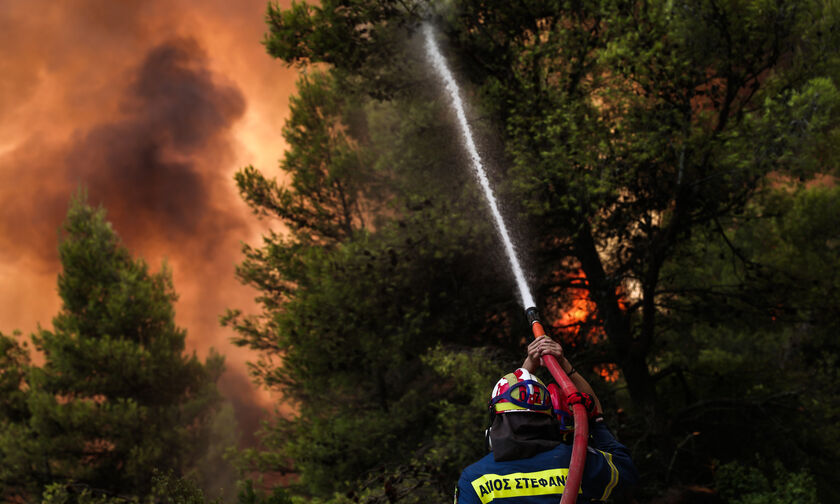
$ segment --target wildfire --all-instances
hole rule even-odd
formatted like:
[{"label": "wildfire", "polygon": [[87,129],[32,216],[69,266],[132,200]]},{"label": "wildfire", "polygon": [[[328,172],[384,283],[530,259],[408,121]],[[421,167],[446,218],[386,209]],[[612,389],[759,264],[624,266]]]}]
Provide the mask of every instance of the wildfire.
[{"label": "wildfire", "polygon": [[[607,338],[602,324],[597,315],[597,308],[595,302],[589,297],[588,282],[583,271],[579,269],[573,277],[575,287],[566,290],[567,297],[559,301],[554,311],[559,315],[552,327],[555,335],[559,337],[563,344],[569,347],[574,347],[583,342],[593,346],[603,343]],[[616,382],[619,377],[619,369],[616,363],[602,363],[594,365],[593,370],[607,382]],[[627,309],[623,294],[619,291],[619,305],[622,310]]]}]

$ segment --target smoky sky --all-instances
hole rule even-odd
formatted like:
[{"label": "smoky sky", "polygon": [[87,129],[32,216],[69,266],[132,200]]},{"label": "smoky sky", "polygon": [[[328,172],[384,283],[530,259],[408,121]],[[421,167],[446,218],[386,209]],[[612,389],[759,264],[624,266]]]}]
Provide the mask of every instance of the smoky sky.
[{"label": "smoky sky", "polygon": [[206,58],[203,51],[193,39],[175,39],[152,48],[143,61],[125,95],[121,107],[126,119],[98,125],[80,136],[65,159],[68,181],[71,185],[76,179],[87,188],[93,201],[102,201],[119,228],[145,236],[154,235],[165,241],[175,243],[189,236],[203,236],[209,249],[201,253],[212,253],[213,235],[226,235],[233,229],[242,227],[241,219],[233,213],[224,211],[224,202],[218,201],[207,178],[219,176],[231,159],[228,136],[230,126],[244,113],[244,99],[239,90],[228,84],[216,82],[204,65]]},{"label": "smoky sky", "polygon": [[[15,254],[37,259],[47,270],[57,265],[57,232],[72,194],[81,189],[87,192],[89,203],[103,206],[115,229],[133,253],[163,257],[173,264],[175,277],[205,283],[206,289],[193,296],[199,308],[212,307],[205,320],[193,323],[188,334],[198,339],[215,330],[217,317],[226,303],[214,290],[220,276],[233,282],[233,265],[238,257],[235,236],[246,237],[246,218],[235,210],[236,200],[218,187],[233,162],[231,128],[245,111],[246,101],[239,88],[207,69],[207,54],[195,39],[182,37],[167,40],[150,48],[134,68],[129,69],[125,85],[119,93],[114,118],[74,132],[65,144],[51,145],[34,136],[10,155],[4,169],[6,204],[4,212],[15,216],[0,220],[6,258]],[[237,416],[256,414],[239,369],[226,378],[235,381]],[[16,183],[22,191],[10,190]]]},{"label": "smoky sky", "polygon": [[[140,64],[122,95],[117,120],[97,124],[86,130],[75,132],[68,143],[47,151],[33,139],[24,145],[7,170],[16,173],[7,183],[27,181],[26,187],[39,187],[38,193],[12,195],[13,208],[7,208],[30,218],[3,220],[5,240],[14,239],[19,246],[8,250],[31,254],[33,250],[49,263],[55,260],[55,232],[66,211],[69,195],[77,189],[86,189],[91,203],[103,205],[116,228],[129,244],[137,243],[146,237],[175,244],[188,238],[194,244],[198,243],[204,254],[213,254],[219,237],[244,226],[241,216],[228,210],[233,203],[217,192],[212,181],[223,176],[232,161],[230,128],[244,113],[245,101],[241,92],[231,84],[218,81],[205,66],[207,55],[194,39],[180,38],[167,41],[151,49]],[[47,176],[40,184],[32,178]]]},{"label": "smoky sky", "polygon": [[264,32],[265,0],[127,0],[116,2],[112,0],[0,0],[0,331],[8,334],[18,328],[26,335],[39,325],[47,327],[60,308],[56,287],[59,229],[73,193],[84,188],[92,205],[103,205],[117,233],[134,256],[144,258],[155,271],[164,260],[170,265],[177,294],[176,321],[187,330],[187,347],[204,355],[212,346],[225,356],[228,370],[219,387],[232,399],[243,425],[254,426],[262,409],[275,409],[267,392],[257,390],[247,377],[246,361],[257,359],[249,350],[230,345],[231,332],[217,321],[227,307],[255,311],[255,292],[237,282],[234,267],[241,259],[241,243],[256,243],[266,224],[257,222],[238,196],[231,176],[238,169],[251,163],[271,174],[283,152],[281,130],[296,77],[295,71],[269,58],[260,42]]}]

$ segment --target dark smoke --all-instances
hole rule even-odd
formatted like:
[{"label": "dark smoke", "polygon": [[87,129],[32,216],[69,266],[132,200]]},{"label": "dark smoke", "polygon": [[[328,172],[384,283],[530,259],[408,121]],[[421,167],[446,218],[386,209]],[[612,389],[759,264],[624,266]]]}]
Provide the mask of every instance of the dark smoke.
[{"label": "dark smoke", "polygon": [[226,356],[228,368],[219,386],[233,400],[244,436],[248,436],[273,401],[248,381],[245,361],[256,357],[248,350],[229,344],[230,330],[219,326],[217,317],[229,307],[253,310],[254,292],[235,281],[234,265],[242,260],[239,243],[256,239],[259,225],[235,193],[231,174],[248,163],[268,168],[282,155],[281,127],[287,111],[287,96],[294,90],[295,71],[273,62],[258,41],[264,31],[265,0],[230,2],[223,0],[72,0],[64,2],[0,1],[0,309],[0,331],[23,330],[24,334],[49,323],[60,307],[54,283],[60,268],[57,252],[57,230],[65,216],[70,197],[80,186],[87,189],[92,204],[101,204],[133,255],[145,258],[154,270],[164,257],[170,263],[179,300],[176,306],[177,323],[188,330],[186,347],[204,353],[212,346]]},{"label": "dark smoke", "polygon": [[[56,232],[65,214],[70,194],[78,187],[87,188],[91,203],[104,205],[114,226],[131,247],[150,240],[156,243],[176,244],[181,253],[185,246],[192,252],[212,256],[231,232],[244,230],[245,224],[239,214],[229,210],[234,203],[229,193],[221,191],[217,181],[229,172],[233,161],[230,128],[245,112],[245,100],[237,88],[222,82],[206,68],[206,55],[195,40],[183,38],[168,41],[151,49],[135,71],[131,83],[122,93],[119,119],[99,124],[74,135],[69,145],[45,148],[41,138],[33,137],[16,149],[5,167],[8,185],[4,212],[10,213],[0,223],[5,256],[16,252],[35,253],[48,264],[56,263]],[[7,192],[13,185],[27,190]],[[230,258],[236,250],[225,251]],[[17,213],[23,218],[7,218]]]},{"label": "dark smoke", "polygon": [[[247,234],[247,224],[239,211],[234,210],[235,196],[220,181],[232,184],[229,173],[234,162],[231,126],[244,114],[246,102],[240,90],[209,71],[206,54],[193,38],[174,38],[149,49],[120,92],[117,117],[76,132],[66,145],[51,146],[37,134],[31,137],[3,160],[4,215],[0,222],[0,259],[15,260],[17,255],[37,257],[45,270],[58,270],[57,232],[66,212],[70,195],[79,187],[87,190],[90,203],[104,206],[109,219],[134,256],[164,255],[175,261],[176,284],[190,287],[196,283],[206,287],[193,294],[191,309],[205,316],[191,328],[188,338],[202,341],[218,329],[217,315],[231,302],[222,295],[236,290],[233,265],[238,261],[239,243]],[[219,385],[232,402],[246,442],[252,443],[262,412],[253,388],[241,370],[228,370]]]},{"label": "dark smoke", "polygon": [[76,142],[66,159],[69,176],[80,179],[89,190],[92,201],[103,202],[118,229],[126,229],[130,235],[146,236],[153,235],[170,243],[189,237],[202,236],[210,252],[217,241],[212,237],[224,235],[244,224],[215,199],[209,179],[221,177],[231,159],[228,135],[230,126],[245,111],[245,102],[240,92],[230,85],[217,83],[205,66],[206,56],[193,39],[176,39],[155,47],[146,56],[124,98],[122,109],[126,119],[96,126]]}]

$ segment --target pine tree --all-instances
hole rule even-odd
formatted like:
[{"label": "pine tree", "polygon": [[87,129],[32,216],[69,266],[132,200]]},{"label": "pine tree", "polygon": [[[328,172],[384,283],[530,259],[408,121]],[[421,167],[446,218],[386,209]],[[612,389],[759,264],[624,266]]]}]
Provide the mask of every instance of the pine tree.
[{"label": "pine tree", "polygon": [[[693,247],[719,251],[721,262],[744,262],[746,254],[731,238],[738,228],[751,229],[743,216],[782,179],[800,184],[818,174],[837,173],[839,11],[831,2],[707,1],[692,2],[603,0],[587,2],[528,1],[503,5],[471,0],[454,2],[326,1],[269,7],[266,47],[277,59],[326,71],[341,100],[326,100],[332,113],[292,118],[286,164],[292,184],[282,188],[250,168],[240,176],[240,190],[256,211],[278,217],[295,232],[267,235],[264,248],[247,249],[241,277],[263,291],[264,312],[259,319],[239,319],[240,340],[265,354],[256,369],[269,385],[285,387],[306,413],[275,430],[279,458],[290,455],[312,492],[377,486],[392,501],[415,481],[387,470],[394,451],[417,442],[413,460],[440,480],[473,448],[455,434],[482,428],[461,409],[476,402],[478,358],[464,358],[515,349],[518,306],[504,272],[495,271],[496,284],[486,282],[494,231],[470,218],[467,206],[483,216],[484,203],[469,196],[472,181],[446,178],[396,187],[400,180],[417,182],[422,174],[467,171],[446,137],[452,114],[429,104],[442,101],[417,49],[419,23],[430,19],[473,107],[469,119],[474,126],[492,124],[504,152],[495,165],[503,205],[519,211],[536,297],[547,322],[560,324],[571,286],[586,292],[594,307],[585,322],[600,337],[587,339],[572,333],[566,345],[582,372],[613,368],[615,383],[594,383],[626,407],[618,434],[632,439],[649,492],[683,478],[692,484],[710,476],[690,468],[711,467],[721,438],[714,431],[695,439],[698,423],[670,423],[685,411],[707,419],[717,414],[718,399],[694,393],[698,374],[713,372],[730,380],[739,378],[719,362],[711,372],[696,360],[687,335],[715,318],[707,311],[677,312],[698,298],[721,295],[713,306],[754,303],[748,320],[757,321],[778,300],[750,294],[758,287],[741,273],[693,276],[697,257],[719,266]],[[390,408],[365,407],[362,419],[356,401],[331,400],[327,411],[309,379],[371,384],[362,391],[387,390],[386,398],[408,399],[411,383],[434,369],[436,395],[417,395],[414,411],[439,413],[435,429],[391,430]],[[309,209],[336,209],[322,173],[347,175],[349,183],[371,173],[387,181],[389,190],[363,196],[387,202],[357,215],[377,226],[357,226],[334,241],[309,241],[324,226],[338,227],[340,214],[309,211],[305,227],[294,221],[289,202],[309,199]],[[764,347],[754,325],[732,326],[744,348]],[[329,462],[358,440],[361,455],[336,472]],[[352,141],[324,148],[322,131],[350,132]],[[423,354],[421,366],[405,366],[406,349]],[[450,305],[434,301],[460,299],[463,317],[451,317]],[[730,404],[739,401],[739,387],[719,388]],[[679,465],[690,441],[696,465]],[[471,380],[455,380],[454,361]],[[350,114],[348,98],[367,105]],[[451,346],[438,353],[431,349],[438,341]],[[788,319],[785,330],[794,335],[796,322]],[[366,184],[343,184],[360,192]],[[784,285],[777,276],[769,280],[777,288]],[[811,245],[826,252],[827,241]],[[379,375],[384,387],[369,383]]]},{"label": "pine tree", "polygon": [[62,269],[57,285],[63,308],[53,320],[53,330],[39,329],[32,337],[35,348],[44,355],[44,366],[29,367],[26,379],[26,421],[5,422],[0,437],[2,455],[16,462],[17,474],[3,473],[2,490],[37,495],[51,483],[71,483],[118,495],[142,495],[149,490],[154,469],[182,474],[201,454],[201,442],[220,400],[215,383],[223,369],[223,359],[213,352],[203,364],[195,355],[185,354],[185,331],[175,325],[173,304],[176,298],[169,269],[164,265],[159,273],[151,273],[143,259],[133,259],[105,217],[105,210],[90,207],[82,194],[73,198],[63,227],[59,249]]},{"label": "pine tree", "polygon": [[[331,74],[315,74],[304,77],[299,84],[300,95],[291,100],[291,114],[284,133],[290,146],[282,165],[290,183],[282,185],[249,167],[236,176],[241,192],[258,213],[282,219],[291,232],[266,235],[263,247],[245,247],[246,260],[237,271],[241,279],[261,289],[266,310],[260,317],[244,317],[234,310],[226,320],[240,332],[239,343],[263,351],[266,358],[253,367],[256,376],[298,410],[294,418],[278,419],[263,438],[264,453],[249,452],[263,469],[287,470],[291,459],[307,492],[323,495],[366,485],[356,479],[369,472],[378,479],[381,467],[390,467],[402,481],[413,480],[426,493],[414,493],[416,499],[432,501],[450,490],[451,471],[482,449],[482,439],[476,435],[465,441],[454,431],[434,439],[456,417],[482,418],[482,407],[464,409],[459,415],[431,405],[451,395],[453,389],[435,368],[442,340],[450,344],[473,343],[486,328],[484,311],[497,300],[507,305],[509,284],[502,271],[481,254],[494,236],[478,205],[482,204],[465,171],[452,170],[451,158],[439,154],[445,151],[457,157],[452,129],[435,124],[438,109],[428,94],[407,105],[381,104],[337,86]],[[436,450],[435,470],[428,471],[425,460],[413,465],[406,453]],[[515,348],[509,336],[496,329],[492,335]],[[471,402],[473,395],[456,389],[460,401]],[[460,285],[479,286],[475,291],[459,289]],[[474,364],[484,368],[484,358]]]}]

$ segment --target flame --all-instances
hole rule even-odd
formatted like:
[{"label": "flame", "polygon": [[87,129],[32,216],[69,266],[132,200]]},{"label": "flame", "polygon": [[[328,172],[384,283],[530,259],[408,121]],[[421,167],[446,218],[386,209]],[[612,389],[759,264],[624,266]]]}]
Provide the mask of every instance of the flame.
[{"label": "flame", "polygon": [[616,363],[604,363],[602,364],[598,364],[594,366],[594,371],[602,377],[606,381],[610,383],[614,383],[618,380],[620,371]]},{"label": "flame", "polygon": [[[579,268],[576,273],[569,277],[575,286],[566,290],[567,298],[552,310],[560,314],[552,326],[554,334],[558,336],[563,344],[569,347],[575,347],[582,342],[586,342],[590,345],[599,345],[606,341],[606,336],[603,326],[597,315],[597,308],[596,304],[589,295],[588,284],[585,273]],[[618,380],[620,371],[618,365],[614,363],[602,363],[594,366],[592,370],[608,382],[614,382]],[[620,286],[617,292],[619,308],[623,311],[627,310],[627,302]]]},{"label": "flame", "polygon": [[560,314],[552,326],[555,334],[560,335],[564,344],[574,347],[582,341],[586,341],[592,344],[598,344],[606,338],[602,326],[598,320],[596,303],[589,297],[588,282],[583,271],[579,269],[575,274],[569,277],[574,286],[566,290],[566,299],[561,301],[554,311]]}]

